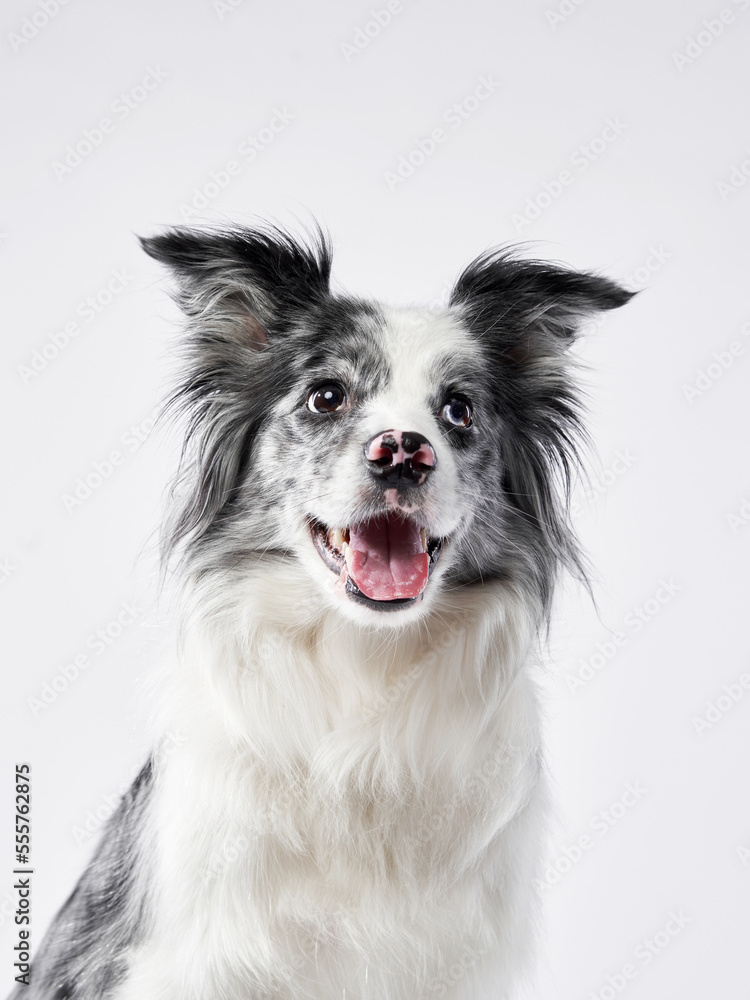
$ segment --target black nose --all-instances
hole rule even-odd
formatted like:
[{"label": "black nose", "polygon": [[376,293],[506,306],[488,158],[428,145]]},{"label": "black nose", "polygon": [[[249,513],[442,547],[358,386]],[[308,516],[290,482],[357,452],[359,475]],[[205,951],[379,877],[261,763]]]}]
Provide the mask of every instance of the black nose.
[{"label": "black nose", "polygon": [[424,483],[437,464],[437,457],[429,441],[422,434],[391,429],[377,434],[364,445],[364,455],[370,472],[380,481],[390,486],[407,485],[418,486]]}]

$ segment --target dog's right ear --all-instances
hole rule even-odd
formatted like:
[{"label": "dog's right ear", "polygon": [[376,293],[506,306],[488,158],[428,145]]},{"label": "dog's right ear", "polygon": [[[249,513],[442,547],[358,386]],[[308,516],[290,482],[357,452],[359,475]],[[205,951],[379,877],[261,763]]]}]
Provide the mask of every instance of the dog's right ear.
[{"label": "dog's right ear", "polygon": [[184,415],[187,420],[182,464],[173,488],[175,503],[163,540],[164,566],[178,545],[203,537],[226,506],[233,502],[247,462],[252,435],[266,415],[268,394],[274,383],[270,346],[292,328],[299,316],[328,296],[331,255],[330,243],[318,228],[306,243],[277,228],[190,229],[179,227],[140,241],[146,253],[167,266],[176,279],[175,300],[189,318],[182,375],[165,408],[165,414]]},{"label": "dog's right ear", "polygon": [[281,333],[299,312],[328,295],[332,253],[329,240],[318,227],[307,244],[276,228],[250,229],[239,227],[220,229],[192,229],[176,227],[158,235],[139,239],[143,249],[152,257],[169,267],[177,280],[176,302],[191,319],[202,321],[203,334],[223,340],[229,339],[251,349],[262,349],[276,333]]}]

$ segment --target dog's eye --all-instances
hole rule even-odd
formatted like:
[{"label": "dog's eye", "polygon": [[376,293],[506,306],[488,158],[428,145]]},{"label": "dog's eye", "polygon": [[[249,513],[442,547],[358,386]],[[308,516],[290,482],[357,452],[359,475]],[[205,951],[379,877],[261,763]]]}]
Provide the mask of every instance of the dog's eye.
[{"label": "dog's eye", "polygon": [[465,400],[457,398],[452,398],[442,407],[441,416],[444,422],[456,427],[466,428],[470,426],[472,422],[472,412],[471,405]]},{"label": "dog's eye", "polygon": [[339,383],[328,383],[314,388],[308,398],[308,407],[312,412],[323,413],[333,413],[341,410],[346,406],[347,398],[344,388]]}]

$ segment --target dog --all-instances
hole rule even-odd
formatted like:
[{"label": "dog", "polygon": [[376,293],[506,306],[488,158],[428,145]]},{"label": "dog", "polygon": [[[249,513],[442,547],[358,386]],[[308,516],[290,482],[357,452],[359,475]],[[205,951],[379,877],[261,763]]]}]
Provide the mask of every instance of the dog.
[{"label": "dog", "polygon": [[[546,798],[535,663],[559,572],[586,572],[567,514],[569,490],[581,453],[582,418],[568,350],[585,318],[625,304],[632,294],[605,277],[523,257],[516,249],[488,250],[462,271],[444,308],[394,308],[331,290],[332,244],[318,227],[301,237],[271,225],[214,229],[174,228],[141,241],[146,252],[170,270],[187,323],[183,375],[167,406],[186,422],[185,445],[164,534],[164,559],[178,582],[178,642],[164,674],[154,753],[110,820],[94,858],[55,920],[31,968],[31,982],[13,994],[35,1000],[418,1000],[496,1000],[513,996],[533,964],[537,869],[542,849]],[[159,752],[171,733],[171,753]]]}]

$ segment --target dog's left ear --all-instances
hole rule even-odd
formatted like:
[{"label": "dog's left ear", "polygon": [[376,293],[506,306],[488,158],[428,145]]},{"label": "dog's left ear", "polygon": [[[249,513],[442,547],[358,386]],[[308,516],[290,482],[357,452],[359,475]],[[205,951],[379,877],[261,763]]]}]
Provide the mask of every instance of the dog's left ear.
[{"label": "dog's left ear", "polygon": [[155,236],[139,239],[145,252],[167,266],[177,279],[176,301],[190,319],[200,322],[203,335],[219,340],[228,340],[252,349],[264,348],[275,332],[283,331],[295,313],[328,295],[332,257],[330,243],[321,230],[316,229],[309,243],[298,240],[285,231],[271,227],[257,228],[193,229],[177,227]]},{"label": "dog's left ear", "polygon": [[634,295],[609,279],[590,273],[575,271],[552,263],[520,259],[513,251],[491,251],[471,263],[459,277],[451,294],[450,305],[459,308],[477,335],[489,339],[500,348],[504,356],[519,364],[561,354],[573,341],[582,322],[595,313],[624,305]]}]

